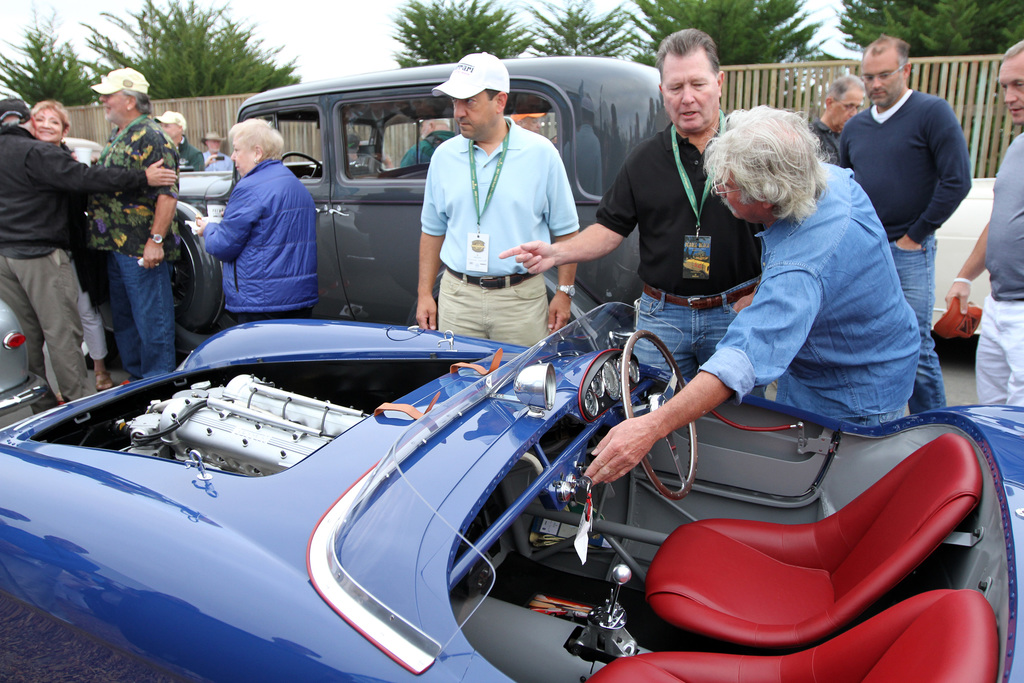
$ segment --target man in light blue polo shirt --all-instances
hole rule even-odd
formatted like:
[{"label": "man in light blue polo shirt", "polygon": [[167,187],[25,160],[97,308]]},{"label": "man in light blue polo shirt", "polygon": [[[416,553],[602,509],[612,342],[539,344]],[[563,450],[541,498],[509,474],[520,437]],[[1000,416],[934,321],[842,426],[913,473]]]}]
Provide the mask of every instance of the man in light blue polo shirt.
[{"label": "man in light blue polo shirt", "polygon": [[[556,148],[544,137],[518,127],[503,115],[510,85],[508,71],[498,58],[484,52],[463,57],[446,82],[434,89],[434,96],[449,95],[461,134],[446,141],[435,150],[428,172],[421,219],[422,227],[419,268],[417,320],[420,327],[526,345],[531,345],[568,322],[571,298],[574,294],[575,263],[558,267],[559,287],[549,305],[544,278],[530,275],[519,263],[498,258],[502,251],[529,240],[565,240],[578,233],[579,225],[571,188]],[[445,267],[436,304],[431,293],[441,265]]]}]

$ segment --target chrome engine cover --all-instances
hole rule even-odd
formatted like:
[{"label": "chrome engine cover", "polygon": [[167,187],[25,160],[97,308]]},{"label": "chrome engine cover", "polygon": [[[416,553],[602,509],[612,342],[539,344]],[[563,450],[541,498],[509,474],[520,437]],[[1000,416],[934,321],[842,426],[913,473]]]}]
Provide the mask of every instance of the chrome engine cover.
[{"label": "chrome engine cover", "polygon": [[259,476],[279,472],[297,463],[366,417],[362,412],[279,389],[251,375],[239,375],[222,387],[212,387],[207,383],[196,384],[164,401],[154,402],[146,412],[127,423],[132,445],[126,450],[136,453],[190,460],[189,451],[196,451],[207,466],[251,476]]}]

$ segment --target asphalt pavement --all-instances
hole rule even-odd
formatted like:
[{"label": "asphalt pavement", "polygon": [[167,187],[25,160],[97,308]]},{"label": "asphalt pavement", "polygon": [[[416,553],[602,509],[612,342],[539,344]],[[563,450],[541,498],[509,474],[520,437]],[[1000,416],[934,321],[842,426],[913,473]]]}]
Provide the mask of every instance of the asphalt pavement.
[{"label": "asphalt pavement", "polygon": [[959,339],[951,340],[937,339],[936,346],[943,372],[948,405],[970,405],[978,403],[975,382],[974,363],[977,344],[977,337],[970,339]]}]

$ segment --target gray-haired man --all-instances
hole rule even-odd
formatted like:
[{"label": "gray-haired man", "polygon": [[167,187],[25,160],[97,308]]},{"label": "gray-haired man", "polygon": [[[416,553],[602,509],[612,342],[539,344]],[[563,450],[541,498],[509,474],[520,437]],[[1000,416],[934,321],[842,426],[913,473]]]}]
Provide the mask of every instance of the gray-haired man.
[{"label": "gray-haired man", "polygon": [[865,92],[861,79],[851,75],[845,75],[834,80],[828,90],[822,115],[811,123],[811,131],[818,137],[825,160],[829,163],[839,165],[839,145],[840,135],[847,121],[859,112],[865,96]]},{"label": "gray-haired man", "polygon": [[759,106],[753,110],[733,112],[727,120],[726,132],[709,143],[705,164],[715,191],[739,218],[762,225],[764,264],[760,285],[751,305],[743,309],[695,378],[659,409],[615,426],[594,450],[595,459],[586,472],[596,483],[614,480],[630,470],[660,437],[685,426],[731,397],[741,398],[757,386],[779,379],[777,401],[855,423],[873,426],[900,416],[912,389],[918,353],[917,328],[913,312],[902,294],[886,235],[866,194],[853,179],[851,172],[820,162],[815,141],[801,115]]}]

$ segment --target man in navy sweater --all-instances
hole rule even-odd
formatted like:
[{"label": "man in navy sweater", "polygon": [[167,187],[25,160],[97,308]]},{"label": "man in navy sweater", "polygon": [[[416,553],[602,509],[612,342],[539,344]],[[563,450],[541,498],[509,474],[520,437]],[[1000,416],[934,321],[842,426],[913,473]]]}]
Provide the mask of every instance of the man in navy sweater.
[{"label": "man in navy sweater", "polygon": [[910,74],[909,45],[904,41],[884,34],[865,49],[862,61],[862,78],[873,106],[849,120],[840,138],[840,165],[854,170],[855,178],[867,193],[887,233],[903,292],[916,314],[920,330],[921,346],[914,391],[908,404],[911,414],[945,406],[945,392],[939,361],[930,332],[934,303],[935,231],[952,215],[971,187],[971,172],[965,138],[951,107],[945,100],[909,89],[907,83]]}]

